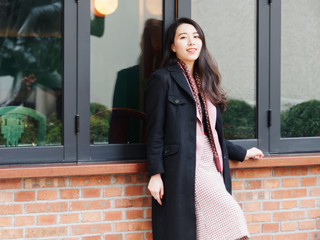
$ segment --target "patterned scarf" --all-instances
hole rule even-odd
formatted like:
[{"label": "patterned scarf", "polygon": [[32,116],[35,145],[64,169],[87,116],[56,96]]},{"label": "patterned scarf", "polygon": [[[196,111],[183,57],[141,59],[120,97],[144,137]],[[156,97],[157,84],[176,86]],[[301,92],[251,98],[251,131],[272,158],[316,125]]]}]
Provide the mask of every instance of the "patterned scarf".
[{"label": "patterned scarf", "polygon": [[197,108],[202,119],[202,110],[200,101],[199,97],[197,93],[199,89],[199,93],[204,106],[205,115],[205,119],[207,126],[209,142],[210,142],[214,157],[214,161],[218,172],[222,172],[221,166],[219,158],[214,141],[214,139],[211,126],[210,124],[209,117],[206,100],[205,95],[202,89],[202,83],[199,74],[196,70],[194,75],[195,77],[195,81],[193,81],[193,79],[188,68],[187,68],[186,64],[179,59],[178,58],[177,62],[180,67],[185,75],[191,87],[192,93],[196,103]]}]

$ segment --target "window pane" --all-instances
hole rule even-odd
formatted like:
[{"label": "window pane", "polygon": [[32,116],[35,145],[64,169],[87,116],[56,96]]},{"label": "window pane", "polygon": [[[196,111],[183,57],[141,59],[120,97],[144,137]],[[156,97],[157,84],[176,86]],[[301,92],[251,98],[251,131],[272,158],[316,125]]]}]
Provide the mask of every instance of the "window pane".
[{"label": "window pane", "polygon": [[296,1],[282,0],[281,27],[282,31],[281,42],[281,137],[305,137],[320,136],[320,60],[320,1],[316,0],[302,0]]},{"label": "window pane", "polygon": [[23,1],[25,0],[5,0],[0,2],[0,130],[0,146],[28,146],[51,145],[61,145],[62,131],[62,36],[61,32],[62,18],[62,0]]},{"label": "window pane", "polygon": [[192,0],[192,18],[199,23],[205,33],[207,46],[210,52],[217,61],[222,77],[222,85],[227,94],[229,101],[227,110],[223,115],[225,135],[226,139],[251,139],[256,138],[256,70],[257,66],[256,61],[256,48],[257,8],[256,1],[252,0],[246,1],[236,1],[226,0],[222,1],[214,0]]},{"label": "window pane", "polygon": [[107,143],[139,143],[145,141],[144,112],[144,98],[148,76],[158,67],[161,61],[162,25],[162,0],[113,0],[114,6],[109,5],[104,8],[98,0],[91,0],[91,75],[90,84],[91,88],[90,93],[90,139],[92,144]]}]

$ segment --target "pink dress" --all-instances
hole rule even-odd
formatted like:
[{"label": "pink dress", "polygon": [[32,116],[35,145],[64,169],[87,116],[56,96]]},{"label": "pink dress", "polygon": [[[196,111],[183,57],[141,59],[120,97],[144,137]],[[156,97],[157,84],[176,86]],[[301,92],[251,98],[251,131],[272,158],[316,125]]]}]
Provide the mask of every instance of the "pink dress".
[{"label": "pink dress", "polygon": [[[197,152],[200,147],[201,149],[201,156],[197,157],[195,180],[195,204],[196,214],[197,240],[228,240],[249,239],[249,234],[245,218],[239,205],[231,195],[227,191],[225,187],[223,177],[217,170],[213,158],[213,153],[207,136],[197,132]],[[215,126],[216,112],[215,106],[213,109],[211,102],[207,101],[207,104],[211,104],[210,108],[215,110],[211,110],[210,117],[211,127]],[[218,154],[221,162],[222,162],[221,149],[215,129],[213,129],[213,133]],[[200,120],[198,117],[198,124],[202,125]]]}]

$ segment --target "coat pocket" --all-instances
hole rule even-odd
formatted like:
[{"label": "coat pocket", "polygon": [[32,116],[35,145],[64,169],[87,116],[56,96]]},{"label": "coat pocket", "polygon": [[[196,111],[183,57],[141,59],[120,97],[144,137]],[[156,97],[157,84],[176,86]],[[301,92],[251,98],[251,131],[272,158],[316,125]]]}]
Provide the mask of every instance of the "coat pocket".
[{"label": "coat pocket", "polygon": [[186,103],[185,99],[183,99],[180,97],[175,96],[171,95],[168,95],[168,101],[173,104],[176,105],[181,105]]},{"label": "coat pocket", "polygon": [[176,153],[179,151],[179,145],[177,144],[172,144],[168,145],[165,145],[164,147],[163,154],[164,156],[168,156]]}]

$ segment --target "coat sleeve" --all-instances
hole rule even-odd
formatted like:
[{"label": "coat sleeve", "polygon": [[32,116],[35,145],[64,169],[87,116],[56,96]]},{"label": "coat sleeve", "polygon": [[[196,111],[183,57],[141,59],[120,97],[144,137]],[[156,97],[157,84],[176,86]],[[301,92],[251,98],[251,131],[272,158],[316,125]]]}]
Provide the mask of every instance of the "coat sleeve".
[{"label": "coat sleeve", "polygon": [[146,113],[147,135],[147,154],[148,168],[149,176],[160,173],[163,174],[165,170],[164,169],[163,159],[164,137],[164,132],[166,113],[166,106],[167,86],[164,77],[156,73],[155,73],[150,76],[148,83],[148,86],[146,96]]},{"label": "coat sleeve", "polygon": [[238,145],[236,145],[231,142],[227,140],[225,140],[226,146],[227,146],[228,154],[229,159],[233,160],[242,161],[240,162],[244,161],[246,154],[247,150],[242,147]]}]

